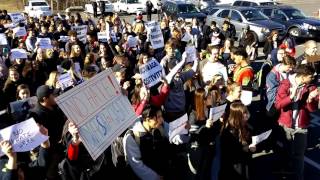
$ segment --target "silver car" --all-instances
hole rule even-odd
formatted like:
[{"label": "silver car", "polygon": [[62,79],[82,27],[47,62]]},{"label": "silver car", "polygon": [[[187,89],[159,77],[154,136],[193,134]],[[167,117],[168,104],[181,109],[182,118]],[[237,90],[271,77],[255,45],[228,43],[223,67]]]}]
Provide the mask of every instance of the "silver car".
[{"label": "silver car", "polygon": [[207,17],[207,24],[210,25],[211,21],[214,21],[221,27],[226,17],[231,17],[231,23],[235,26],[236,30],[236,37],[238,37],[243,29],[248,25],[250,26],[250,30],[254,32],[259,41],[260,42],[264,42],[269,34],[272,30],[279,30],[279,36],[282,37],[286,34],[285,26],[271,20],[266,16],[259,10],[255,8],[249,7],[244,7],[222,6],[217,6],[218,10],[211,15]]}]

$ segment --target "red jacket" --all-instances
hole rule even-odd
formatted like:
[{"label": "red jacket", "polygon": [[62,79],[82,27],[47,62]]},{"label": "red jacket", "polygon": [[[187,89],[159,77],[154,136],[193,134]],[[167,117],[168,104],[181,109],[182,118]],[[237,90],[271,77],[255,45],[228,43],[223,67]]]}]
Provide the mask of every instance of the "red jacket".
[{"label": "red jacket", "polygon": [[[292,116],[293,112],[292,105],[292,101],[290,98],[290,89],[291,85],[289,80],[287,79],[282,81],[281,81],[276,97],[275,107],[280,110],[281,110],[279,119],[278,120],[278,124],[286,126],[284,127],[292,128]],[[304,87],[303,87],[299,101],[299,118],[298,127],[301,128],[307,128],[309,124],[310,120],[310,112],[312,112],[316,110],[318,105],[318,101],[319,97],[318,96],[316,97],[309,103],[306,102],[310,92],[317,88],[314,86],[306,86]]]}]

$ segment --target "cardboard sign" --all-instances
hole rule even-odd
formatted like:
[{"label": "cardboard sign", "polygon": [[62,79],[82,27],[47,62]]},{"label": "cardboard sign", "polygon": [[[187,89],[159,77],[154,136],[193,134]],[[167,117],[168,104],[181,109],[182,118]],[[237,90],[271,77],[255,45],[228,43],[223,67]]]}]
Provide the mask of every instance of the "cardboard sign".
[{"label": "cardboard sign", "polygon": [[[1,141],[6,140],[8,140],[12,146],[14,152],[25,152],[33,150],[35,148],[45,141],[50,137],[44,135],[40,133],[39,128],[38,126],[33,118],[27,120],[0,130],[0,139]],[[1,150],[0,152],[0,156],[4,155],[4,154]]]},{"label": "cardboard sign", "polygon": [[52,47],[51,43],[51,39],[49,38],[37,38],[36,44],[37,43],[39,43],[39,47],[42,49],[51,49]]},{"label": "cardboard sign", "polygon": [[108,42],[108,34],[105,32],[98,32],[98,41],[101,42]]},{"label": "cardboard sign", "polygon": [[6,36],[4,33],[0,33],[0,45],[7,45],[8,43]]},{"label": "cardboard sign", "polygon": [[16,49],[11,49],[11,58],[12,60],[19,59],[27,59],[27,53],[25,49],[21,49],[15,48]]},{"label": "cardboard sign", "polygon": [[162,32],[160,26],[159,22],[152,21],[147,23],[146,22],[147,36],[148,36],[150,41],[153,48],[156,49],[164,47],[164,40]]},{"label": "cardboard sign", "polygon": [[139,67],[140,75],[141,73],[142,80],[145,86],[149,88],[157,84],[161,79],[163,74],[162,73],[163,70],[162,67],[156,59],[152,58],[153,59],[149,61],[145,64]]},{"label": "cardboard sign", "polygon": [[86,25],[83,25],[79,26],[72,26],[71,29],[72,30],[77,32],[77,38],[84,43],[86,43],[87,27]]},{"label": "cardboard sign", "polygon": [[15,34],[15,37],[22,37],[27,35],[27,33],[25,27],[18,27],[20,26],[17,27],[13,29],[13,33]]},{"label": "cardboard sign", "polygon": [[169,141],[172,142],[172,140],[176,135],[187,134],[188,132],[188,131],[185,127],[188,120],[188,116],[189,115],[185,114],[183,116],[177,119],[172,122],[169,123]]},{"label": "cardboard sign", "polygon": [[227,104],[226,104],[212,108],[210,108],[210,111],[209,118],[213,120],[213,122],[214,122],[220,119],[224,113],[226,108]]},{"label": "cardboard sign", "polygon": [[132,125],[137,118],[127,97],[122,95],[120,86],[119,86],[115,77],[111,69],[108,69],[96,75],[92,78],[84,82],[68,91],[56,98],[56,102],[70,120],[71,120],[79,127],[79,133],[83,143],[91,156],[95,160],[103,153],[114,140],[117,137],[131,125]]},{"label": "cardboard sign", "polygon": [[22,22],[26,21],[25,20],[25,18],[22,13],[8,13],[11,18],[12,22],[15,24]]},{"label": "cardboard sign", "polygon": [[62,90],[63,90],[69,87],[74,85],[74,82],[70,74],[71,73],[63,73],[65,74],[61,74],[58,79],[58,82]]}]

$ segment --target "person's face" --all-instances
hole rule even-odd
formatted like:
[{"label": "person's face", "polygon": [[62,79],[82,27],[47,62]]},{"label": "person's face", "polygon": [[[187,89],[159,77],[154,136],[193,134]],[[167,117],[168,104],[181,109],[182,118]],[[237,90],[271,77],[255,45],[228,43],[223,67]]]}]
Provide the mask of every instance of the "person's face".
[{"label": "person's face", "polygon": [[279,49],[277,53],[277,57],[278,61],[282,61],[285,55],[285,51],[283,49]]},{"label": "person's face", "polygon": [[191,27],[186,27],[186,31],[187,33],[191,33]]},{"label": "person's face", "polygon": [[73,43],[74,42],[76,41],[76,36],[71,36],[70,39]]},{"label": "person's face", "polygon": [[233,91],[231,92],[231,96],[232,95],[234,99],[240,99],[241,94],[241,90],[240,86],[236,86],[238,87],[235,87]]},{"label": "person's face", "polygon": [[173,56],[174,52],[172,47],[168,47],[167,49],[166,47],[166,52],[169,56]]},{"label": "person's face", "polygon": [[45,34],[46,32],[47,34],[47,29],[45,27],[41,27],[41,33]]},{"label": "person's face", "polygon": [[283,65],[283,72],[288,73],[292,71],[294,66],[292,65]]},{"label": "person's face", "polygon": [[277,33],[273,35],[272,40],[275,41],[278,39],[278,34]]},{"label": "person's face", "polygon": [[47,98],[46,97],[46,102],[49,104],[47,105],[54,106],[56,105],[55,96],[53,94],[49,94],[51,95]]},{"label": "person's face", "polygon": [[136,86],[138,84],[142,84],[142,79],[140,78],[136,78],[135,81]]},{"label": "person's face", "polygon": [[243,123],[246,124],[250,117],[250,115],[249,111],[248,111],[244,113],[243,116],[243,121],[244,119]]},{"label": "person's face", "polygon": [[19,75],[17,71],[14,71],[10,70],[9,73],[9,77],[11,81],[15,82],[19,80]]},{"label": "person's face", "polygon": [[125,80],[125,72],[116,72],[115,75],[116,79],[120,82],[124,80]]},{"label": "person's face", "polygon": [[26,99],[30,97],[30,93],[28,89],[23,89],[19,91],[18,95],[21,100],[22,100]]},{"label": "person's face", "polygon": [[142,58],[143,64],[147,63],[148,59],[148,56],[143,56],[143,60]]},{"label": "person's face", "polygon": [[79,47],[78,45],[74,47],[75,54],[76,52],[77,54],[81,52],[80,45]]},{"label": "person's face", "polygon": [[225,30],[225,32],[228,28],[229,27],[228,24],[223,24],[223,30]]},{"label": "person's face", "polygon": [[160,111],[158,111],[156,115],[156,117],[148,118],[148,124],[151,129],[156,129],[160,127],[162,125],[163,121],[162,112]]},{"label": "person's face", "polygon": [[57,29],[60,33],[63,29],[63,26],[61,25],[60,24],[57,28]]},{"label": "person's face", "polygon": [[226,40],[225,43],[225,47],[230,47],[231,45],[231,44],[230,40]]},{"label": "person's face", "polygon": [[234,55],[234,62],[238,65],[240,65],[242,61],[242,56],[236,55]]},{"label": "person's face", "polygon": [[211,56],[210,61],[212,62],[216,62],[218,59],[219,53],[219,49],[212,49],[211,52]]},{"label": "person's face", "polygon": [[311,75],[307,75],[309,76],[303,76],[302,79],[302,83],[305,84],[310,84],[313,79],[313,76]]},{"label": "person's face", "polygon": [[91,36],[89,35],[87,35],[87,39],[89,43],[90,42],[93,40]]},{"label": "person's face", "polygon": [[131,32],[132,30],[132,28],[129,24],[127,27],[128,32]]},{"label": "person's face", "polygon": [[310,43],[308,47],[305,49],[305,53],[310,56],[312,56],[316,55],[317,50],[317,46],[316,43]]},{"label": "person's face", "polygon": [[106,47],[104,45],[100,45],[100,47],[99,47],[101,52],[105,52],[106,51]]}]

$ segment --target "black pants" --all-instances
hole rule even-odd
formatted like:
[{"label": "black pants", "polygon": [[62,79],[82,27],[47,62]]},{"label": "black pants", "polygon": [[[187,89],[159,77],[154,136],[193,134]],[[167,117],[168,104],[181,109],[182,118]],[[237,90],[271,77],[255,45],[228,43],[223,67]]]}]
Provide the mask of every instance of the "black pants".
[{"label": "black pants", "polygon": [[152,12],[147,12],[147,21],[151,21]]}]

